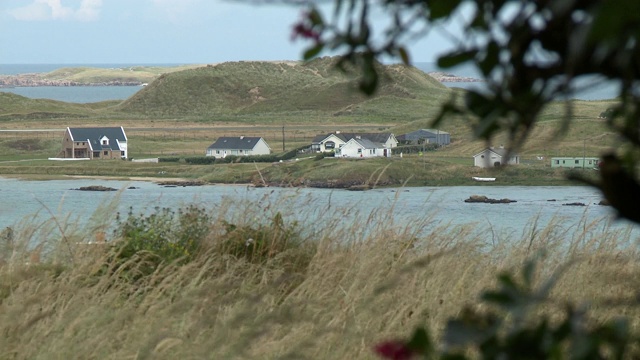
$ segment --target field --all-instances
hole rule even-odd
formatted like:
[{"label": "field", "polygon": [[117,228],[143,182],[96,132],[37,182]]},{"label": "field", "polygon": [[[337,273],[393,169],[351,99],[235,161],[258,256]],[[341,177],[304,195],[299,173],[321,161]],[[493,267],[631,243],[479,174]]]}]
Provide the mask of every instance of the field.
[{"label": "field", "polygon": [[[331,215],[334,225],[312,231],[297,227],[293,218],[319,216],[312,211],[307,213],[268,200],[261,209],[235,200],[212,208],[159,209],[155,216],[114,219],[108,215],[108,207],[92,217],[95,221],[83,229],[56,219],[41,223],[25,223],[2,235],[0,262],[0,357],[20,359],[57,358],[142,358],[165,359],[190,358],[331,359],[374,359],[373,345],[385,340],[409,336],[415,327],[422,326],[439,339],[450,319],[470,310],[483,312],[491,309],[478,300],[483,291],[496,288],[496,274],[505,271],[518,276],[526,259],[538,258],[533,287],[540,287],[550,278],[560,275],[548,298],[539,300],[529,314],[531,322],[547,315],[553,324],[562,319],[566,304],[573,303],[587,311],[586,326],[597,325],[624,314],[629,320],[630,331],[638,332],[640,313],[636,300],[639,274],[637,242],[624,233],[611,230],[603,223],[583,223],[576,234],[558,234],[552,225],[537,229],[532,218],[530,231],[521,238],[492,238],[475,233],[473,228],[434,225],[427,215],[404,227],[384,221],[386,213],[358,214],[356,209],[343,208]],[[340,222],[340,211],[355,213],[362,219],[356,226]],[[111,233],[104,230],[119,220],[119,231]]]}]

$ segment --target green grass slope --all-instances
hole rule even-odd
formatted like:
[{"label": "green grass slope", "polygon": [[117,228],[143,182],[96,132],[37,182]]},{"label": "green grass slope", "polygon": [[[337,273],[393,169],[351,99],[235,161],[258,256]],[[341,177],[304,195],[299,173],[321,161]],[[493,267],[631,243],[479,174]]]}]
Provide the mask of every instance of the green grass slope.
[{"label": "green grass slope", "polygon": [[341,72],[334,67],[336,58],[321,58],[306,63],[262,62],[242,62],[224,63],[162,75],[155,81],[119,106],[120,111],[151,116],[213,116],[223,114],[239,114],[246,115],[270,113],[318,113],[336,116],[374,113],[379,116],[402,109],[410,104],[427,108],[438,103],[450,90],[417,68],[397,65],[381,66],[381,87],[372,99],[363,95],[357,90],[357,72]]},{"label": "green grass slope", "polygon": [[76,118],[87,117],[104,108],[113,105],[113,102],[103,102],[92,104],[80,104],[44,99],[33,99],[7,92],[0,92],[0,120],[14,119],[34,119],[53,118],[72,117]]}]

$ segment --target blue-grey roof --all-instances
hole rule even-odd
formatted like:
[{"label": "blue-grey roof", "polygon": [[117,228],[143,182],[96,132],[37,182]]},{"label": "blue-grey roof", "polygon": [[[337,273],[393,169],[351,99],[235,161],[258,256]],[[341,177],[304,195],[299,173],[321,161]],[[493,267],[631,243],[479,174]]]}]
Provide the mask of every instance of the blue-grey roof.
[{"label": "blue-grey roof", "polygon": [[[90,143],[93,150],[95,151],[105,149],[120,150],[117,140],[125,143],[127,140],[126,136],[122,127],[98,127],[74,128],[68,127],[72,141],[86,141]],[[100,139],[106,136],[109,140],[109,145],[101,145]]]},{"label": "blue-grey roof", "polygon": [[216,140],[213,144],[208,147],[208,149],[235,149],[250,150],[254,148],[259,141],[260,141],[261,137],[250,137],[244,136],[242,137],[221,137]]},{"label": "blue-grey roof", "polygon": [[337,137],[346,142],[353,138],[358,138],[367,139],[373,142],[384,143],[393,135],[390,133],[341,133],[331,133],[324,135],[318,135],[313,138],[312,143],[316,144],[327,138],[332,135]]},{"label": "blue-grey roof", "polygon": [[368,139],[364,138],[354,138],[354,141],[358,142],[361,145],[366,149],[371,149],[382,148],[384,147],[382,143],[374,142]]}]

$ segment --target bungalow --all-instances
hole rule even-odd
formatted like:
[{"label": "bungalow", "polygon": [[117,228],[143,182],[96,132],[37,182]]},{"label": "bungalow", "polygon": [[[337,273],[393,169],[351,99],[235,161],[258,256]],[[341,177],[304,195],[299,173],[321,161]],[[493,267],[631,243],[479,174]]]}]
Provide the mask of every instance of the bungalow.
[{"label": "bungalow", "polygon": [[372,142],[382,144],[384,147],[390,149],[398,146],[398,141],[392,133],[344,133],[337,131],[336,133],[332,133],[325,135],[317,135],[312,141],[311,150],[315,152],[322,152],[335,151],[346,144],[350,140],[355,138],[366,139]]},{"label": "bungalow", "polygon": [[336,149],[335,155],[336,157],[357,158],[386,157],[391,157],[391,149],[386,147],[384,144],[374,142],[368,139],[356,137],[346,142],[342,147]]},{"label": "bungalow", "polygon": [[398,141],[403,142],[409,144],[420,144],[424,143],[429,144],[436,144],[442,146],[450,144],[450,134],[444,131],[436,129],[420,129],[415,131],[401,135],[397,137]]},{"label": "bungalow", "polygon": [[109,159],[127,159],[128,155],[127,150],[127,137],[122,127],[115,127],[73,128],[67,127],[63,140],[62,158]]},{"label": "bungalow", "polygon": [[597,168],[599,163],[600,159],[596,157],[555,157],[551,159],[551,167],[554,168],[562,167],[563,168]]},{"label": "bungalow", "polygon": [[261,137],[253,137],[242,136],[238,137],[220,137],[211,145],[206,149],[206,156],[213,156],[217,158],[223,158],[230,155],[239,156],[267,155],[271,153],[271,149],[264,139]]},{"label": "bungalow", "polygon": [[495,166],[499,166],[503,164],[509,164],[514,165],[520,163],[520,157],[516,154],[511,154],[508,159],[504,159],[507,155],[507,150],[502,147],[498,148],[489,147],[478,153],[473,155],[474,161],[474,166],[483,168]]}]

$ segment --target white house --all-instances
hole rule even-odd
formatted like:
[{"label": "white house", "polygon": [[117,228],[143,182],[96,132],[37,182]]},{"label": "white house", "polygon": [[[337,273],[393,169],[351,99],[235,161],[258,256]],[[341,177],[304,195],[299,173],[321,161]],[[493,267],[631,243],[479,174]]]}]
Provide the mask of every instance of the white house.
[{"label": "white house", "polygon": [[311,150],[317,152],[322,152],[335,151],[346,144],[350,140],[355,138],[362,139],[366,139],[372,142],[381,144],[385,147],[389,149],[397,147],[398,141],[392,133],[344,133],[337,131],[336,133],[332,133],[325,135],[317,135],[312,141],[312,145]]},{"label": "white house", "polygon": [[507,156],[507,150],[503,148],[495,148],[491,147],[485,149],[477,154],[473,155],[474,161],[474,166],[483,168],[490,167],[499,166],[505,164],[515,165],[520,163],[520,157],[516,154],[511,154],[508,160],[504,158]]},{"label": "white house", "polygon": [[220,137],[211,145],[206,149],[206,156],[213,156],[217,158],[223,158],[230,155],[239,156],[267,155],[271,153],[271,149],[264,139],[261,137],[253,137],[242,136],[238,137]]},{"label": "white house", "polygon": [[391,149],[380,143],[376,143],[368,139],[360,138],[352,138],[341,147],[335,150],[335,157],[354,158],[388,157],[391,157]]}]

